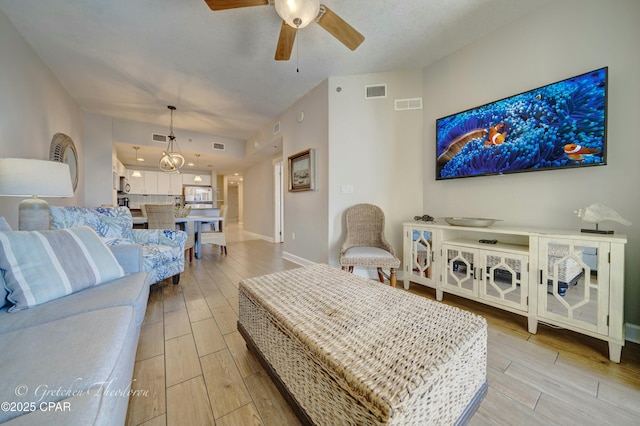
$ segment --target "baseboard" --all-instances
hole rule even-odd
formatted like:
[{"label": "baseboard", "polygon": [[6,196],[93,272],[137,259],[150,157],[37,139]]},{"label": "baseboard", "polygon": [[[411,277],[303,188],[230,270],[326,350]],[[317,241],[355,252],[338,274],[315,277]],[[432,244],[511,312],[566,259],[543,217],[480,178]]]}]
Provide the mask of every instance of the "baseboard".
[{"label": "baseboard", "polygon": [[315,264],[316,263],[308,260],[292,254],[288,252],[283,251],[282,258],[302,266],[310,266]]},{"label": "baseboard", "polygon": [[258,239],[267,241],[273,243],[275,242],[275,239],[272,237],[248,231],[243,231],[243,234],[251,239]]},{"label": "baseboard", "polygon": [[633,324],[629,323],[626,323],[626,325],[625,340],[631,342],[640,344],[640,325]]},{"label": "baseboard", "polygon": [[275,243],[275,239],[272,237],[264,235],[258,234],[253,234],[256,236],[260,239],[264,240],[271,243]]}]

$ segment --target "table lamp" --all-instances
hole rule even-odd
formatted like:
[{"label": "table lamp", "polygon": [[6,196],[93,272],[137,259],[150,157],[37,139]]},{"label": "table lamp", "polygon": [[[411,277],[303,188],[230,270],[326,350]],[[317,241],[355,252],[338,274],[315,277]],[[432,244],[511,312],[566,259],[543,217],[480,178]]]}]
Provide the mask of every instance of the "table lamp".
[{"label": "table lamp", "polygon": [[0,158],[0,196],[13,196],[32,197],[22,201],[19,206],[19,230],[49,230],[49,206],[47,202],[37,197],[73,197],[73,192],[69,167],[66,163],[42,160],[17,158]]}]

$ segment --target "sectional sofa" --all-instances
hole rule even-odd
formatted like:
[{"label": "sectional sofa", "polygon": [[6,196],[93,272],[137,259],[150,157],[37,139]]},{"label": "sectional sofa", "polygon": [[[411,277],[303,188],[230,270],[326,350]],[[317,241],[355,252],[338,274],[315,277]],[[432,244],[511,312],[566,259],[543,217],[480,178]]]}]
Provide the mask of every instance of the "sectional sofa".
[{"label": "sectional sofa", "polygon": [[1,378],[0,383],[0,423],[11,425],[120,425],[125,423],[129,398],[144,397],[145,390],[132,387],[132,377],[140,329],[145,313],[149,290],[147,275],[144,271],[141,246],[134,244],[107,247],[92,228],[86,227],[37,232],[10,232],[4,219],[0,218],[0,341],[3,347],[0,353]]}]

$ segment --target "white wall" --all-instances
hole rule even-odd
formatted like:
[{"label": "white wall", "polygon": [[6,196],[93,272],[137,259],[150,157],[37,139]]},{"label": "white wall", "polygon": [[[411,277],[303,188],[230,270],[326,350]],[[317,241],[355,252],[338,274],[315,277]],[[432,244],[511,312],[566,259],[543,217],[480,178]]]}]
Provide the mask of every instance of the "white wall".
[{"label": "white wall", "polygon": [[[332,77],[315,88],[285,112],[280,118],[285,174],[287,170],[287,157],[312,147],[315,157],[315,191],[295,192],[284,191],[284,256],[300,263],[323,263],[338,264],[339,248],[343,238],[343,219],[346,208],[358,203],[373,203],[383,208],[387,221],[386,234],[401,258],[402,248],[401,223],[422,212],[422,118],[422,110],[394,111],[394,99],[418,98],[422,96],[422,71],[412,71],[337,77]],[[274,223],[273,212],[273,167],[271,161],[261,163],[243,172],[245,193],[245,230],[273,236]],[[365,100],[365,85],[387,83],[388,99]],[[262,147],[273,129],[269,127],[250,141],[257,140]],[[353,185],[354,193],[341,194],[341,185]],[[302,123],[297,120],[301,110],[305,114]]]},{"label": "white wall", "polygon": [[267,159],[250,168],[243,171],[243,216],[244,230],[260,235],[267,239],[274,239],[274,189],[273,168],[271,159]]},{"label": "white wall", "polygon": [[[328,263],[327,239],[328,227],[328,201],[329,197],[328,156],[328,81],[325,80],[296,103],[281,116],[281,127],[283,146],[283,157],[286,161],[291,155],[310,148],[314,150],[315,162],[315,190],[300,192],[285,192],[284,197],[284,254],[317,263]],[[299,111],[304,111],[304,120],[298,123],[297,118]]]},{"label": "white wall", "polygon": [[[626,261],[625,317],[628,322],[640,325],[640,311],[637,307],[640,296],[640,200],[638,193],[640,170],[636,153],[638,144],[636,127],[640,112],[640,55],[637,44],[640,39],[640,3],[636,0],[574,0],[554,2],[443,59],[424,70],[425,125],[424,178],[424,211],[437,217],[454,216],[489,217],[503,219],[505,224],[512,225],[579,230],[583,225],[572,211],[597,202],[610,206],[635,224],[629,228],[613,223],[605,224],[620,233],[628,234]],[[435,122],[438,118],[592,70],[609,66],[607,165],[602,167],[536,172],[502,176],[477,177],[447,181],[435,181]]]},{"label": "white wall", "polygon": [[227,192],[227,197],[225,201],[227,208],[227,220],[230,222],[238,222],[239,218],[239,191],[238,185],[228,185]]},{"label": "white wall", "polygon": [[[53,135],[58,132],[65,133],[73,139],[79,158],[79,183],[74,197],[65,199],[49,198],[45,199],[52,205],[63,205],[84,204],[85,154],[83,139],[82,112],[77,104],[18,32],[4,14],[0,13],[0,157],[15,157],[48,160],[50,145]],[[18,229],[18,205],[21,199],[10,197],[0,197],[0,216],[4,216],[14,229]]]},{"label": "white wall", "polygon": [[99,206],[103,204],[116,204],[116,192],[112,188],[112,172],[114,169],[113,157],[115,156],[115,149],[112,143],[113,139],[112,130],[112,118],[100,115],[88,113],[83,113],[86,156],[85,154],[86,170],[91,171],[85,177],[85,186],[87,190],[85,194],[85,201],[84,206]]},{"label": "white wall", "polygon": [[[344,237],[344,213],[347,208],[358,203],[371,203],[379,206],[385,212],[386,226],[385,235],[396,251],[397,256],[402,258],[402,222],[409,220],[422,212],[422,188],[423,110],[394,111],[395,99],[422,98],[422,71],[410,71],[335,77],[329,78],[329,133],[328,244],[330,264],[337,265],[340,246]],[[387,97],[383,99],[365,99],[365,85],[387,84]],[[353,193],[340,193],[343,185],[353,186]],[[434,101],[427,98],[425,102]]]}]

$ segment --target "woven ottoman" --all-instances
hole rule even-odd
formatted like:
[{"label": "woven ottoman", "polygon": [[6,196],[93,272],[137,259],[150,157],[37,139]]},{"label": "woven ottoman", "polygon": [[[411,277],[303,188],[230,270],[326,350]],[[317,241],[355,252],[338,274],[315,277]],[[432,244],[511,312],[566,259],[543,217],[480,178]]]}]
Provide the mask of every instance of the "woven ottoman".
[{"label": "woven ottoman", "polygon": [[314,265],[284,272],[243,280],[239,288],[239,315],[238,328],[252,351],[258,356],[276,384],[303,423],[322,425],[445,425],[467,423],[486,393],[487,326],[482,317],[324,265]]}]

